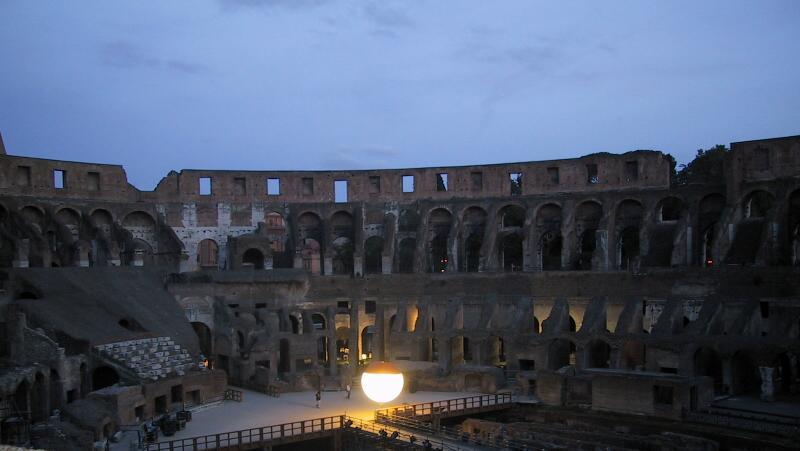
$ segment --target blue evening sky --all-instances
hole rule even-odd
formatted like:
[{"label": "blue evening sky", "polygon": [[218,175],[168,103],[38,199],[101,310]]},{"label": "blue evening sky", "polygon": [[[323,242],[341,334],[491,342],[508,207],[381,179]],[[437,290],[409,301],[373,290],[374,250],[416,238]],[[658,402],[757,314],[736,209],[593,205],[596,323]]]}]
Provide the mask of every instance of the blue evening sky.
[{"label": "blue evening sky", "polygon": [[9,154],[125,165],[131,183],[148,191],[171,169],[192,168],[237,169],[351,169],[475,164],[567,158],[595,152],[655,149],[672,153],[681,164],[690,161],[697,149],[733,141],[800,134],[800,0],[693,1],[313,0],[173,0],[165,1],[1,0],[0,5],[0,129]]}]

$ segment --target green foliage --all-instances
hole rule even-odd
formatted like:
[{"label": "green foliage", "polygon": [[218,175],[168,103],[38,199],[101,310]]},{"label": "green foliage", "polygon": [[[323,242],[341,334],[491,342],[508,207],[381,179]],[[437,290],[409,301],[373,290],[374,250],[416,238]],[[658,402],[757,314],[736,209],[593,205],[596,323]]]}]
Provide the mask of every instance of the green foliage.
[{"label": "green foliage", "polygon": [[718,144],[712,148],[704,150],[699,149],[695,158],[689,163],[685,165],[680,165],[680,169],[676,173],[676,185],[700,184],[719,183],[724,179],[724,162],[730,150],[725,146]]}]

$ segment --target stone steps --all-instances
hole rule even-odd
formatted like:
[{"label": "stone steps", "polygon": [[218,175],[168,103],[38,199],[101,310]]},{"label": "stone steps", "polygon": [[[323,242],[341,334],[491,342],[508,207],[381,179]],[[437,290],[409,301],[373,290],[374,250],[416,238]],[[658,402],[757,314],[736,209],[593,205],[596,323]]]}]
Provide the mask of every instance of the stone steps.
[{"label": "stone steps", "polygon": [[199,364],[186,350],[168,337],[156,337],[118,342],[101,345],[95,347],[101,354],[123,364],[143,379],[157,380],[174,374],[182,375]]}]

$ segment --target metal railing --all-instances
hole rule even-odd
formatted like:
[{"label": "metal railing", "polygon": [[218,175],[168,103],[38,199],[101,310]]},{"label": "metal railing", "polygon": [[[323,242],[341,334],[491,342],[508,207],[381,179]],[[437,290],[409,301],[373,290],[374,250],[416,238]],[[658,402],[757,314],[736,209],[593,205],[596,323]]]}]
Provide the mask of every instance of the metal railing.
[{"label": "metal railing", "polygon": [[508,407],[512,405],[512,395],[508,393],[488,395],[478,395],[469,397],[405,405],[396,406],[375,410],[375,419],[377,422],[381,416],[406,416],[415,417],[428,416],[436,413],[445,416],[453,416],[457,415],[461,412],[468,413],[477,410],[492,410],[493,407],[502,408]]},{"label": "metal railing", "polygon": [[298,439],[307,434],[317,434],[342,428],[344,416],[340,415],[292,422],[255,428],[168,441],[147,444],[146,451],[176,451],[225,448],[234,447],[240,448],[250,444],[252,447],[273,441],[290,439],[294,438]]},{"label": "metal railing", "polygon": [[[346,417],[345,427],[365,431],[380,437],[393,440],[398,440],[421,446],[423,442],[428,441],[435,449],[458,451],[459,447],[448,444],[430,434],[423,431],[419,436],[396,428],[392,428],[391,425],[381,424],[371,421],[367,421],[350,417]],[[397,436],[392,437],[395,432]]]},{"label": "metal railing", "polygon": [[230,400],[238,402],[242,402],[243,398],[243,392],[240,390],[234,389],[230,389],[230,388],[225,390],[224,395],[224,400]]}]

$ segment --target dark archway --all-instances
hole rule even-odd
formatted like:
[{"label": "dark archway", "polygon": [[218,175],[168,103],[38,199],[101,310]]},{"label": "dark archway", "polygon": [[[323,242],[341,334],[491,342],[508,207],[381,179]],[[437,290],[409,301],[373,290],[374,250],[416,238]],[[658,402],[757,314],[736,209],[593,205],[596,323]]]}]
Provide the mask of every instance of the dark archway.
[{"label": "dark archway", "polygon": [[464,244],[465,262],[465,272],[478,272],[480,268],[480,252],[483,240],[483,232],[476,232],[469,235]]},{"label": "dark archway", "polygon": [[761,381],[757,365],[753,361],[751,357],[746,353],[741,351],[734,354],[731,361],[732,377],[730,390],[732,395],[749,394],[758,394],[760,391],[760,385]]},{"label": "dark archway", "polygon": [[414,268],[414,258],[416,247],[416,240],[413,238],[405,238],[399,242],[398,261],[398,272],[403,273],[412,273]]},{"label": "dark archway", "polygon": [[622,368],[630,370],[646,370],[646,346],[644,343],[637,341],[629,341],[622,347],[621,360],[620,364]]},{"label": "dark archway", "polygon": [[242,263],[248,265],[252,265],[254,269],[264,269],[264,254],[258,249],[252,248],[245,251],[242,257]]},{"label": "dark archway", "polygon": [[290,372],[291,368],[290,359],[290,345],[289,340],[285,339],[281,339],[279,343],[279,349],[278,372],[281,373],[285,373]]},{"label": "dark archway", "polygon": [[103,388],[111,386],[119,382],[119,375],[113,368],[104,365],[96,368],[95,369],[92,374],[92,388],[94,392]]},{"label": "dark archway", "polygon": [[722,361],[718,353],[710,348],[702,347],[695,352],[694,359],[694,371],[696,376],[707,376],[712,378],[714,382],[714,390],[716,394],[723,393],[723,378]]},{"label": "dark archway", "polygon": [[378,236],[372,236],[365,241],[365,249],[364,272],[368,274],[378,274],[382,273],[382,257],[384,246],[384,241],[382,237]]},{"label": "dark archway", "polygon": [[211,357],[212,353],[212,337],[210,328],[205,324],[201,322],[191,322],[191,325],[198,338],[201,352],[205,357]]},{"label": "dark archway", "polygon": [[504,271],[509,272],[522,271],[523,267],[523,239],[518,233],[512,233],[504,236],[500,249],[502,262]]},{"label": "dark archway", "polygon": [[583,232],[580,241],[580,249],[577,267],[581,270],[592,270],[592,261],[596,247],[596,229],[588,229]]},{"label": "dark archway", "polygon": [[541,257],[541,266],[542,270],[560,270],[562,267],[562,238],[560,234],[551,231],[543,234],[540,241],[539,250]]},{"label": "dark archway", "polygon": [[434,237],[431,241],[430,248],[431,268],[431,272],[436,273],[443,273],[448,270],[448,266],[447,239],[448,241],[447,235],[439,234]]},{"label": "dark archway", "polygon": [[585,356],[584,357],[584,363],[586,368],[610,368],[611,348],[609,344],[602,340],[593,340],[588,343],[584,349]]},{"label": "dark archway", "polygon": [[565,366],[572,365],[575,363],[576,357],[576,347],[574,343],[568,340],[562,339],[557,339],[552,341],[548,347],[548,369],[553,370],[557,370]]},{"label": "dark archway", "polygon": [[619,251],[619,269],[629,269],[636,268],[638,265],[640,254],[640,249],[639,230],[635,227],[627,227],[621,231],[618,247]]}]

